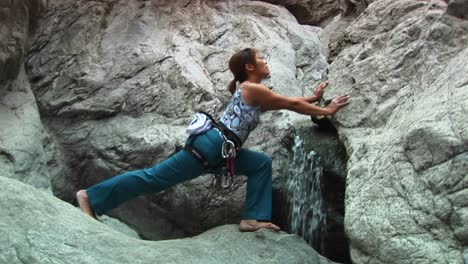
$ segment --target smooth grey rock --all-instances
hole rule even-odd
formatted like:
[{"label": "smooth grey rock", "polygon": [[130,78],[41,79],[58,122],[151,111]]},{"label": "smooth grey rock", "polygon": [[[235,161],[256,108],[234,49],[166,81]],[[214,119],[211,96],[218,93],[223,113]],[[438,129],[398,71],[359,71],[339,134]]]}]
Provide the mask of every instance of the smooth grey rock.
[{"label": "smooth grey rock", "polygon": [[71,205],[62,201],[43,191],[8,178],[0,177],[0,208],[2,212],[0,216],[0,263],[14,264],[19,263],[136,263],[199,263],[277,263],[318,264],[333,263],[320,256],[301,239],[294,235],[268,230],[262,230],[246,233],[239,232],[237,225],[229,225],[216,228],[195,237],[184,239],[161,241],[156,242],[139,240],[122,234],[103,224],[87,216]]},{"label": "smooth grey rock", "polygon": [[[284,8],[261,2],[243,1],[57,1],[49,2],[49,9],[36,35],[28,57],[28,73],[50,137],[46,146],[49,164],[55,164],[51,169],[54,193],[63,199],[71,202],[77,189],[84,188],[122,172],[152,166],[166,158],[182,146],[186,138],[185,127],[194,112],[200,110],[208,111],[217,116],[230,98],[226,88],[232,77],[228,70],[228,60],[234,52],[246,47],[254,47],[267,56],[272,75],[268,83],[281,94],[298,96],[311,94],[314,87],[324,77],[327,64],[318,36],[319,28],[299,25],[294,17]],[[143,197],[124,205],[110,214],[137,228],[142,237],[153,239],[171,238],[196,234],[223,223],[238,223],[244,198],[245,178],[239,177],[235,192],[229,194],[210,189],[211,177],[207,176],[178,186],[157,195]],[[274,159],[274,181],[277,185],[288,154],[284,141],[290,133],[291,123],[296,119],[294,115],[279,112],[262,115],[265,122],[253,132],[245,146],[271,154]]]},{"label": "smooth grey rock", "polygon": [[140,239],[138,233],[127,225],[121,222],[117,219],[104,215],[100,216],[99,217],[99,221],[104,224],[121,233],[131,237],[134,238]]},{"label": "smooth grey rock", "polygon": [[366,10],[346,31],[349,44],[330,65],[330,90],[334,94],[347,93],[351,95],[350,104],[335,116],[333,120],[348,151],[345,228],[350,241],[352,261],[356,263],[463,263],[463,248],[466,244],[468,171],[468,111],[467,75],[468,69],[468,21],[444,15],[446,6],[444,2],[433,2],[398,0],[385,1],[373,2]]},{"label": "smooth grey rock", "polygon": [[0,119],[2,123],[0,127],[0,167],[5,177],[13,178],[40,188],[51,189],[50,176],[47,167],[46,160],[42,143],[44,133],[34,96],[31,92],[27,78],[24,71],[24,66],[21,66],[20,72],[16,80],[10,81],[9,89],[0,91],[2,95],[0,98]]},{"label": "smooth grey rock", "polygon": [[45,1],[23,0],[25,1],[5,1],[0,4],[0,57],[0,168],[4,175],[41,188],[50,189],[50,176],[47,170],[46,161],[42,144],[45,135],[39,115],[34,95],[31,91],[24,67],[24,56],[29,47],[30,33],[35,27]]}]

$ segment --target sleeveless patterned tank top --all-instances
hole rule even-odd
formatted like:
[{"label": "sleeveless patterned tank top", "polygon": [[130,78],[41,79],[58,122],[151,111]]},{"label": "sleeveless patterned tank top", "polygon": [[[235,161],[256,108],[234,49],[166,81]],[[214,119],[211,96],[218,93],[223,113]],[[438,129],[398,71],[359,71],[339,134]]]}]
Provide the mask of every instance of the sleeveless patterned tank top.
[{"label": "sleeveless patterned tank top", "polygon": [[244,143],[251,131],[257,127],[260,120],[259,116],[261,111],[260,106],[252,106],[246,103],[242,97],[242,86],[239,86],[233,94],[229,103],[219,120],[238,136],[243,143]]}]

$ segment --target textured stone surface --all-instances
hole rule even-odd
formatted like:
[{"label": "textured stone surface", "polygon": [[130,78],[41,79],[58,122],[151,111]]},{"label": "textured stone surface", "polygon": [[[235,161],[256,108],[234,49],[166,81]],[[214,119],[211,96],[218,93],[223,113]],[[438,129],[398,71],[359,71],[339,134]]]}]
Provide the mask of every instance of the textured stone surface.
[{"label": "textured stone surface", "polygon": [[445,14],[446,3],[439,1],[399,1],[376,1],[345,31],[349,43],[330,66],[330,88],[337,93],[349,92],[352,97],[351,104],[336,115],[334,121],[347,148],[349,157],[346,196],[345,228],[350,239],[352,260],[356,263],[463,263],[463,251],[467,244],[468,168],[468,123],[467,118],[468,86],[468,25],[467,21]]},{"label": "textured stone surface", "polygon": [[44,5],[44,1],[3,1],[0,5],[0,121],[0,169],[4,176],[20,180],[40,188],[50,188],[50,177],[47,169],[42,142],[45,137],[34,96],[31,91],[24,67],[24,56],[29,46],[30,33],[37,25],[37,19]]},{"label": "textured stone surface", "polygon": [[237,225],[228,225],[219,227],[192,238],[154,242],[140,240],[122,234],[100,223],[85,215],[76,208],[40,190],[11,179],[0,177],[0,239],[0,263],[14,264],[19,263],[93,263],[162,263],[201,263],[205,264],[216,263],[275,263],[320,264],[333,263],[321,257],[301,239],[296,236],[269,230],[264,230],[248,233],[240,233]]},{"label": "textured stone surface", "polygon": [[[183,145],[186,137],[184,127],[194,112],[202,109],[218,115],[230,97],[226,88],[231,78],[227,63],[233,52],[246,47],[254,47],[268,57],[272,76],[268,83],[280,93],[287,95],[309,95],[322,77],[327,65],[318,36],[319,28],[299,25],[296,20],[285,8],[261,2],[238,1],[52,1],[28,57],[28,71],[43,119],[50,133],[47,148],[54,192],[61,199],[71,201],[75,191],[125,171],[147,167],[166,158]],[[143,237],[154,239],[178,237],[183,235],[199,233],[222,223],[238,223],[244,198],[245,178],[238,177],[239,186],[233,194],[208,189],[212,177],[207,176],[171,189],[158,195],[140,198],[111,213],[139,230]],[[271,113],[261,117],[266,121],[251,136],[246,146],[266,152],[274,157],[275,184],[288,154],[283,140],[289,133],[290,125],[298,116],[281,113]]]}]

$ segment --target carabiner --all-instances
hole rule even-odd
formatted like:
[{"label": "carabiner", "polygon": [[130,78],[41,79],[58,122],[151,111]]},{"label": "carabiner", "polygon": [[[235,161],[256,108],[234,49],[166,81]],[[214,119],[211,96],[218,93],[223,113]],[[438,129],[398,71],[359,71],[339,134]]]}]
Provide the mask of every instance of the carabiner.
[{"label": "carabiner", "polygon": [[231,140],[227,140],[223,142],[222,149],[222,154],[223,158],[234,157],[236,156],[235,148],[235,144]]}]

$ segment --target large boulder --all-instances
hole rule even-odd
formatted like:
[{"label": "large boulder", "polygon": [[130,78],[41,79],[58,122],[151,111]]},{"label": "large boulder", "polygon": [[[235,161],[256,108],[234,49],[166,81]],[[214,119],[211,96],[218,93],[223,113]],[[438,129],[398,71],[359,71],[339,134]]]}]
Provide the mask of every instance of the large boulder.
[{"label": "large boulder", "polygon": [[[309,26],[301,26],[285,8],[261,2],[243,1],[71,1],[56,1],[50,2],[48,11],[36,36],[28,58],[28,72],[43,120],[51,134],[46,146],[51,170],[54,194],[67,201],[72,201],[74,192],[125,171],[148,167],[166,158],[182,146],[185,140],[184,127],[195,111],[204,110],[218,116],[229,99],[227,84],[232,79],[227,63],[234,52],[246,47],[254,47],[267,56],[272,74],[268,84],[281,94],[298,96],[311,94],[314,87],[323,78],[327,65],[318,36],[320,29]],[[177,186],[159,194],[137,198],[111,213],[138,229],[143,237],[153,239],[171,238],[196,234],[222,223],[235,223],[239,221],[245,193],[245,178],[239,177],[234,193],[210,189],[211,175]],[[278,112],[264,115],[262,119],[268,120],[253,132],[245,146],[271,154],[274,159],[274,181],[276,185],[288,156],[287,145],[291,124],[299,116]]]},{"label": "large boulder", "polygon": [[275,263],[320,264],[333,263],[319,255],[301,239],[294,235],[268,230],[246,233],[239,232],[236,225],[228,225],[219,227],[192,238],[154,242],[136,239],[118,232],[105,225],[98,222],[87,216],[69,204],[60,200],[45,192],[11,179],[0,177],[0,208],[2,212],[0,216],[0,263],[16,264],[25,263],[55,263],[59,264],[72,263],[136,263],[195,263],[212,264],[227,263]]},{"label": "large boulder", "polygon": [[40,188],[50,189],[50,176],[47,170],[46,160],[42,142],[46,137],[39,115],[34,95],[31,91],[29,82],[24,70],[24,58],[29,46],[31,32],[37,27],[38,18],[45,5],[45,1],[34,0],[3,1],[0,5],[0,58],[0,118],[1,122],[0,131],[0,169],[6,177],[17,179]]},{"label": "large boulder", "polygon": [[463,263],[463,251],[468,244],[468,122],[467,117],[468,89],[468,22],[445,13],[447,3],[440,1],[384,0],[372,3],[366,10],[346,31],[347,44],[330,66],[330,89],[336,94],[348,92],[352,97],[350,105],[337,114],[334,120],[349,154],[347,183],[345,228],[350,240],[352,260],[356,263]]}]

